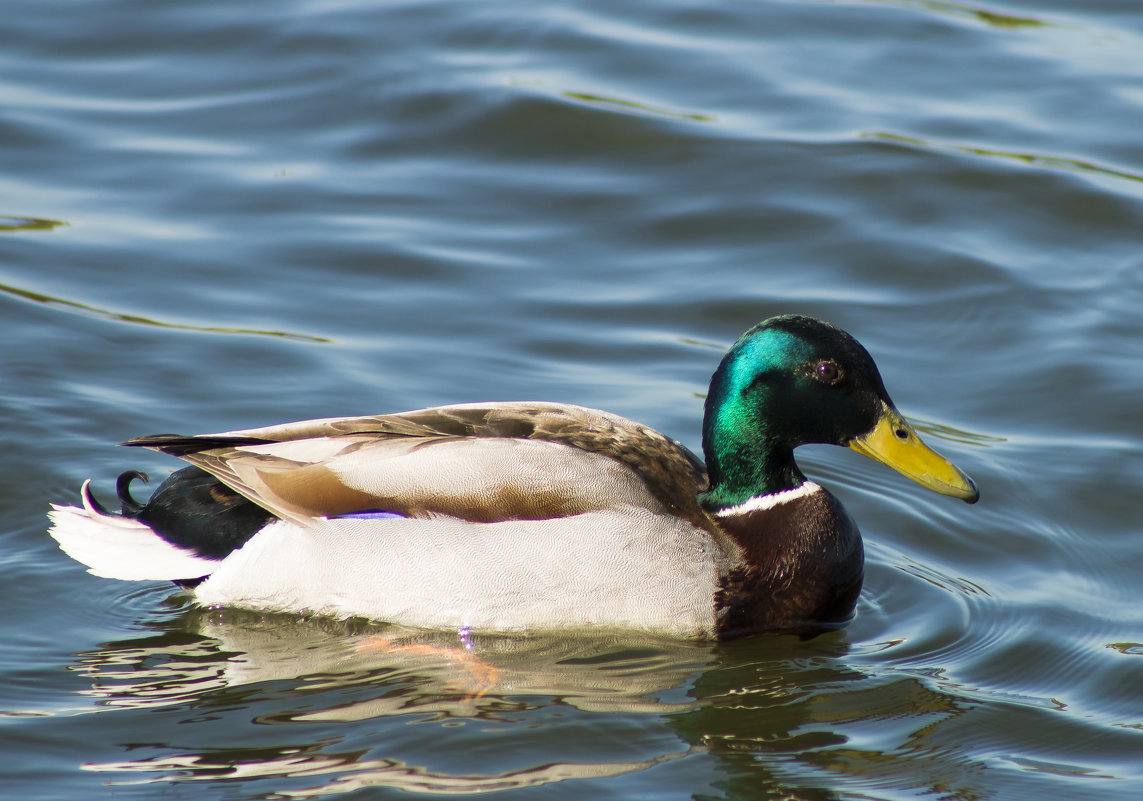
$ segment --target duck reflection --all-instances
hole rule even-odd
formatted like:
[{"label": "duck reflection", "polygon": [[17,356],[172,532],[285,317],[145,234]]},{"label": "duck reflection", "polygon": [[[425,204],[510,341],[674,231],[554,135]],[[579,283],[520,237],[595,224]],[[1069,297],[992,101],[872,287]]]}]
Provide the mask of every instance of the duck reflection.
[{"label": "duck reflection", "polygon": [[[371,786],[391,786],[422,793],[461,793],[536,786],[565,780],[611,777],[642,770],[702,751],[672,739],[675,747],[642,760],[546,760],[536,766],[499,772],[435,770],[403,760],[367,756],[371,749],[336,747],[344,739],[357,739],[362,729],[335,725],[406,717],[408,722],[450,725],[478,722],[504,725],[519,735],[521,726],[541,728],[536,718],[545,714],[670,715],[693,709],[698,702],[688,692],[691,680],[711,664],[713,645],[666,639],[632,637],[631,633],[513,637],[479,635],[468,632],[429,632],[399,627],[231,611],[189,610],[151,635],[107,644],[78,654],[72,669],[87,677],[91,688],[82,690],[103,710],[187,710],[170,732],[172,741],[211,716],[239,714],[254,725],[318,725],[321,733],[305,742],[267,748],[244,746],[185,749],[165,745],[146,758],[86,765],[87,770],[134,774],[120,784],[271,777],[327,777],[328,783],[274,791],[280,797],[313,797]],[[439,738],[431,761],[449,746]]]},{"label": "duck reflection", "polygon": [[[265,781],[274,797],[318,797],[372,787],[391,787],[424,794],[474,793],[623,776],[681,761],[688,783],[705,774],[710,787],[746,792],[745,797],[835,798],[820,786],[832,774],[864,775],[867,759],[844,766],[836,758],[856,755],[844,732],[853,719],[845,701],[885,687],[886,681],[845,665],[851,648],[842,631],[804,642],[794,637],[761,637],[721,644],[635,636],[628,632],[505,637],[461,632],[429,632],[399,627],[231,611],[187,610],[146,636],[115,642],[77,655],[73,669],[86,677],[97,709],[147,717],[131,721],[129,731],[150,724],[157,737],[147,746],[123,742],[134,758],[86,765],[86,769],[112,774],[111,784],[252,780]],[[947,701],[930,692],[921,693],[930,701]],[[937,718],[952,710],[938,702]]]},{"label": "duck reflection", "polygon": [[[91,694],[102,707],[155,707],[201,698],[212,690],[287,681],[294,682],[294,692],[308,701],[306,710],[259,718],[265,722],[320,720],[352,721],[381,716],[434,713],[443,717],[480,717],[523,704],[528,696],[557,697],[561,703],[581,710],[667,714],[695,705],[681,689],[690,677],[711,663],[713,646],[663,638],[640,638],[628,632],[585,636],[543,635],[523,637],[428,631],[350,621],[304,620],[288,615],[265,615],[244,611],[190,610],[158,635],[109,643],[98,649],[78,654],[74,669],[92,680]],[[342,701],[336,689],[369,686],[377,693]],[[309,707],[319,692],[338,702],[315,709]]]}]

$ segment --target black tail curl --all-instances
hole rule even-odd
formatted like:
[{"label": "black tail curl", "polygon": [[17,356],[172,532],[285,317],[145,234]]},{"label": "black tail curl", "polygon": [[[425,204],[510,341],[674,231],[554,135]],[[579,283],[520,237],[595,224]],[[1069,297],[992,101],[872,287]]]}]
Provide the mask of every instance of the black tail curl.
[{"label": "black tail curl", "polygon": [[[160,484],[147,502],[143,503],[134,498],[130,490],[132,482],[138,479],[146,483],[150,479],[145,473],[135,470],[124,471],[116,480],[116,493],[121,509],[120,516],[136,519],[150,528],[158,535],[172,544],[208,558],[221,559],[244,544],[274,517],[271,513],[245,498],[203,470],[192,466],[176,471]],[[114,515],[93,496],[88,483],[83,490],[84,505],[102,515]]]},{"label": "black tail curl", "polygon": [[133,480],[139,479],[146,483],[150,482],[148,475],[140,471],[130,470],[119,475],[116,482],[116,492],[120,505],[121,510],[119,514],[110,511],[95,497],[90,488],[90,482],[85,483],[82,492],[85,507],[105,516],[120,516],[135,519],[146,506],[133,498],[130,492],[130,485]]},{"label": "black tail curl", "polygon": [[149,476],[145,473],[135,470],[128,470],[119,475],[116,482],[116,493],[121,505],[121,514],[125,517],[136,517],[145,506],[133,498],[130,492],[130,483],[137,478],[145,484],[150,482]]}]

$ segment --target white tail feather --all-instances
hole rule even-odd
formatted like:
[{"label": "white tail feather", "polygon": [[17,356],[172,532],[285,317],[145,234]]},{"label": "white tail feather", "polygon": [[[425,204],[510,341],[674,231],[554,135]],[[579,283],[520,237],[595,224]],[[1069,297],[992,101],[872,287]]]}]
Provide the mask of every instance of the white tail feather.
[{"label": "white tail feather", "polygon": [[48,516],[52,524],[49,532],[65,553],[88,567],[88,572],[101,577],[125,580],[177,580],[198,578],[214,573],[221,561],[203,557],[169,543],[143,523],[133,518],[104,514],[86,503],[88,487],[85,481],[83,492],[86,509],[53,504]]}]

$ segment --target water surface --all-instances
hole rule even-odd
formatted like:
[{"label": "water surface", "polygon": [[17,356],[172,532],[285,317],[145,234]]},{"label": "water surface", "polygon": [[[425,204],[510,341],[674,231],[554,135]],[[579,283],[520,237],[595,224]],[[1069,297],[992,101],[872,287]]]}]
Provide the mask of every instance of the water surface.
[{"label": "water surface", "polygon": [[[6,7],[0,121],[0,466],[3,654],[0,658],[0,777],[15,798],[390,798],[443,794],[582,799],[1134,799],[1143,788],[1143,609],[1139,592],[1143,369],[1143,147],[1143,9],[1133,2],[924,2],[587,3],[15,2]],[[62,555],[45,534],[47,503],[72,499],[87,476],[104,495],[124,468],[165,476],[174,460],[112,447],[138,433],[218,431],[312,417],[374,413],[459,401],[548,398],[600,407],[646,422],[697,449],[705,385],[724,348],[756,321],[780,312],[812,313],[851,330],[876,357],[894,400],[932,442],[978,480],[984,498],[974,508],[929,493],[841,448],[803,448],[802,467],[841,497],[866,534],[868,579],[853,625],[815,640],[764,636],[718,645],[614,634],[518,638],[417,632],[385,626],[193,609],[169,584],[99,581]]]}]

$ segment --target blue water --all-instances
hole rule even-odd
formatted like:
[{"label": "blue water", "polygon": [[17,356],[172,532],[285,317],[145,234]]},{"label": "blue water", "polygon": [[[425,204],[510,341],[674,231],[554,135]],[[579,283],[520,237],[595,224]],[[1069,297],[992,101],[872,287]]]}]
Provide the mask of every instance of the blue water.
[{"label": "blue water", "polygon": [[[11,798],[376,799],[443,793],[543,799],[1134,799],[1143,794],[1143,606],[1140,602],[1143,355],[1143,7],[1131,2],[863,2],[559,3],[11,2],[0,35],[0,493],[7,514],[0,530],[0,783]],[[814,314],[849,329],[875,356],[898,407],[982,488],[976,507],[935,496],[847,450],[815,446],[798,452],[804,471],[839,494],[865,534],[868,577],[854,624],[814,640],[763,636],[719,645],[614,635],[516,638],[196,609],[170,585],[97,580],[62,554],[45,534],[48,502],[72,502],[88,476],[104,498],[125,468],[164,477],[176,460],[112,447],[139,433],[219,431],[313,417],[375,413],[458,401],[541,399],[587,404],[635,418],[698,448],[703,392],[722,351],[752,323],[782,311]]]}]

